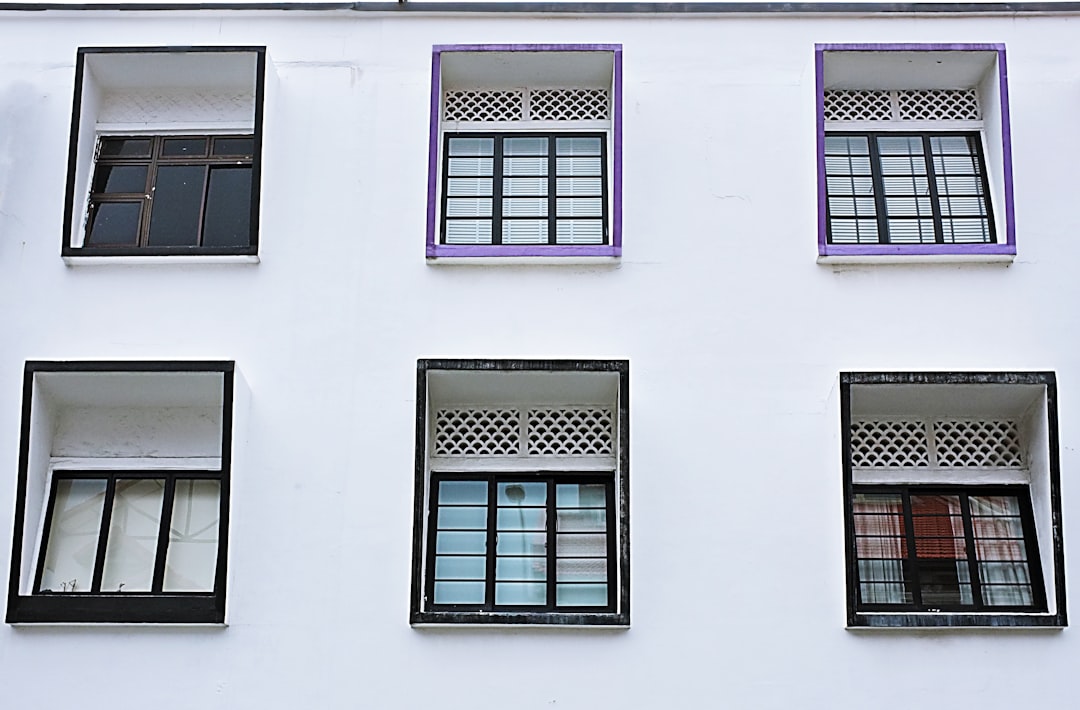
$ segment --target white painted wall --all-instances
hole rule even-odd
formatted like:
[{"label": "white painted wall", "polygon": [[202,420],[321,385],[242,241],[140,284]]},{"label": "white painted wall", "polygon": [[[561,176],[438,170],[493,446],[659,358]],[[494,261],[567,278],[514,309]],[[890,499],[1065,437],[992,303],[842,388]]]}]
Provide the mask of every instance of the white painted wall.
[{"label": "white painted wall", "polygon": [[[1080,133],[1069,128],[1080,111],[1080,51],[1075,40],[1076,17],[580,17],[380,16],[345,13],[0,13],[0,531],[12,529],[23,365],[26,359],[236,359],[250,393],[245,453],[234,470],[228,629],[0,628],[4,704],[12,707],[417,708],[448,710],[731,707],[760,709],[942,706],[1069,707],[1079,643],[1073,631],[850,632],[844,629],[844,561],[837,373],[842,370],[1048,369],[1058,372],[1067,566],[1076,567],[1080,378],[1076,347],[1080,217],[1074,207]],[[415,364],[417,357],[629,358],[631,362],[632,623],[631,630],[412,628],[407,624],[412,524]],[[1011,266],[979,264],[824,266],[816,263],[813,43],[818,42],[1006,42],[1008,52],[1019,256]],[[624,257],[614,266],[427,266],[424,251],[430,53],[433,43],[622,43],[624,47]],[[266,109],[261,264],[66,267],[59,257],[76,46],[267,44],[277,82]],[[10,538],[0,538],[0,570],[9,568]]]}]

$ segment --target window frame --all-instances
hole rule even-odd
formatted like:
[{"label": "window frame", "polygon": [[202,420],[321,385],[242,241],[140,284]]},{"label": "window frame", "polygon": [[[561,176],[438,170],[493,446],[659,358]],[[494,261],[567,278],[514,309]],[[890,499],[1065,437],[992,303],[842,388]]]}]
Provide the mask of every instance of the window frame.
[{"label": "window frame", "polygon": [[[235,365],[234,361],[27,361],[24,367],[19,463],[11,560],[9,576],[6,620],[8,624],[70,623],[224,624],[226,615],[227,563],[229,551],[229,522],[232,454]],[[38,592],[39,570],[43,562],[48,528],[26,528],[29,511],[31,436],[37,375],[50,373],[94,374],[171,373],[222,375],[220,467],[210,470],[200,467],[148,468],[124,464],[86,470],[86,474],[105,477],[111,474],[166,478],[212,478],[220,482],[220,508],[214,590],[209,592],[174,592],[72,593]],[[36,563],[30,571],[30,594],[22,594],[25,538],[36,533]],[[65,466],[51,466],[42,490],[44,511],[51,510],[51,501],[55,491],[54,476],[63,477],[68,470]],[[71,467],[71,472],[84,470]]]},{"label": "window frame", "polygon": [[[530,259],[534,258],[555,257],[559,260],[616,258],[622,255],[622,44],[456,44],[452,45],[435,45],[432,50],[432,65],[429,128],[428,195],[425,254],[430,264],[447,257],[460,259],[502,257]],[[456,52],[488,52],[499,53],[522,52],[602,52],[612,54],[613,74],[611,87],[612,113],[604,149],[607,153],[604,209],[606,242],[601,245],[548,244],[544,245],[455,245],[442,243],[444,190],[443,123],[441,113],[443,88],[442,73],[443,55]],[[536,127],[522,127],[521,134],[536,133]],[[520,132],[488,130],[487,134],[498,133],[503,135]],[[567,129],[566,133],[585,132],[577,129]]]},{"label": "window frame", "polygon": [[[259,247],[263,134],[267,71],[267,50],[265,46],[237,45],[216,46],[133,46],[79,47],[76,53],[74,87],[68,154],[67,176],[61,249],[61,256],[68,264],[89,263],[101,257],[226,257],[247,261],[257,261]],[[247,245],[218,247],[196,246],[90,246],[85,244],[89,226],[92,180],[96,172],[98,154],[88,155],[88,149],[83,143],[88,129],[96,134],[95,146],[105,137],[174,137],[197,136],[225,137],[250,136],[254,141],[251,168],[250,240]],[[253,80],[253,119],[250,132],[232,127],[218,129],[212,125],[194,126],[166,121],[147,130],[134,126],[118,130],[112,127],[83,126],[84,121],[96,121],[95,117],[83,116],[84,93],[88,80],[87,61],[98,55],[212,55],[251,54],[255,69]]]},{"label": "window frame", "polygon": [[[818,206],[818,257],[821,262],[859,261],[879,257],[885,262],[901,262],[935,257],[979,261],[1011,261],[1016,254],[1010,114],[1005,45],[1001,43],[873,43],[834,44],[815,44],[815,68]],[[889,52],[914,53],[923,52],[991,52],[996,54],[996,98],[1000,113],[994,117],[1000,127],[1000,161],[990,161],[988,141],[992,134],[985,127],[978,130],[984,161],[984,174],[989,185],[987,196],[988,213],[999,219],[992,230],[999,241],[994,243],[854,244],[832,244],[829,240],[825,162],[826,123],[825,118],[825,53]],[[919,133],[924,132],[941,134],[958,132],[954,126],[943,126],[941,130],[927,130],[925,121],[918,127],[874,127],[873,132]],[[836,128],[835,133],[860,133],[861,129]],[[996,204],[999,196],[1004,204]]]},{"label": "window frame", "polygon": [[[410,624],[414,626],[443,625],[535,625],[577,627],[601,626],[627,628],[630,624],[629,419],[629,362],[625,360],[489,360],[421,359],[417,363],[416,420],[412,572],[410,606]],[[445,472],[430,471],[428,453],[429,395],[429,374],[442,371],[513,373],[614,373],[618,376],[615,416],[615,471],[577,471],[568,463],[565,469],[545,469],[539,472],[524,466],[495,471],[454,471],[451,475],[478,478],[522,479],[533,476],[558,478],[568,472],[572,479],[594,478],[609,481],[614,491],[608,502],[609,596],[614,608],[585,607],[574,610],[541,611],[533,609],[514,611],[501,608],[493,610],[462,609],[434,610],[426,600],[434,570],[429,564],[431,533],[428,515],[432,509],[431,484],[435,477]]]},{"label": "window frame", "polygon": [[[856,131],[838,130],[828,132],[825,137],[866,138],[873,186],[878,240],[874,242],[861,242],[853,246],[898,245],[932,247],[941,245],[996,244],[996,228],[984,153],[980,134],[970,131]],[[885,191],[880,148],[878,142],[881,137],[919,138],[923,146],[922,158],[929,190],[928,198],[931,212],[929,219],[933,222],[934,242],[890,242],[889,237],[889,223],[894,219],[914,221],[927,218],[922,216],[890,216],[887,206],[889,196]],[[944,232],[947,218],[942,213],[941,202],[951,197],[968,198],[979,196],[940,194],[936,181],[942,177],[935,172],[931,140],[941,136],[966,138],[973,149],[971,157],[978,162],[980,184],[988,234],[991,241],[979,242],[958,242],[946,240]],[[853,244],[832,242],[833,219],[829,198],[847,196],[830,194],[826,185],[826,220],[827,242],[830,247]],[[889,176],[915,179],[923,174]],[[859,216],[845,217],[843,221],[857,221]]]},{"label": "window frame", "polygon": [[[1061,628],[1067,626],[1067,619],[1062,518],[1056,376],[1053,372],[840,372],[840,411],[843,508],[844,512],[847,628],[1041,627]],[[852,387],[885,386],[955,385],[1040,386],[1045,391],[1046,440],[1039,444],[1045,447],[1047,469],[1045,480],[1048,489],[1045,510],[1035,510],[1034,515],[1047,515],[1052,539],[1032,542],[1041,560],[1050,559],[1053,579],[1053,609],[1049,611],[944,610],[939,612],[924,610],[870,610],[859,607],[857,560],[853,505],[856,488],[898,488],[899,484],[855,483],[851,449],[852,439]],[[966,479],[961,472],[953,478],[918,484],[926,489],[1005,489],[1011,486]],[[1044,577],[1041,595],[1049,604],[1050,594]],[[1028,492],[1029,500],[1035,481],[1019,485]],[[914,482],[907,482],[908,487],[916,487]]]},{"label": "window frame", "polygon": [[[867,603],[858,598],[858,609],[862,612],[976,612],[989,613],[1024,612],[1047,613],[1045,590],[1029,487],[1024,485],[961,485],[855,484],[852,494],[893,494],[901,496],[903,503],[903,522],[908,556],[900,559],[905,573],[902,582],[912,593],[912,603],[906,604]],[[972,587],[973,603],[969,605],[933,605],[921,602],[918,561],[934,558],[918,558],[918,539],[915,535],[910,498],[917,495],[960,496],[961,517],[964,530],[965,557],[963,561],[967,563]],[[978,572],[979,560],[975,551],[976,543],[970,509],[970,498],[977,496],[1011,496],[1017,498],[1023,534],[1023,542],[1029,569],[1032,605],[989,605],[983,602],[980,594],[981,582]],[[856,579],[856,596],[861,596],[862,579]],[[861,558],[856,555],[856,568],[861,560],[877,558]]]},{"label": "window frame", "polygon": [[[254,146],[251,155],[214,155],[216,140],[254,139],[253,134],[204,134],[200,135],[155,133],[151,134],[121,135],[103,134],[98,137],[98,149],[91,178],[85,238],[88,242],[93,234],[90,230],[97,211],[102,204],[140,204],[140,215],[135,245],[92,244],[86,248],[137,249],[142,250],[150,248],[149,241],[152,216],[159,169],[163,167],[204,167],[204,179],[198,214],[197,244],[193,246],[182,245],[157,247],[174,250],[223,249],[234,250],[243,246],[205,247],[202,243],[205,232],[211,172],[216,168],[229,167],[248,167],[252,169],[251,176],[254,180]],[[100,167],[127,167],[147,166],[147,174],[144,190],[139,192],[95,192],[94,187]],[[150,140],[149,156],[103,156],[100,149],[104,142],[113,140]],[[206,153],[201,156],[167,156],[163,154],[165,141],[178,140],[206,140]],[[251,241],[249,204],[249,242]]]}]

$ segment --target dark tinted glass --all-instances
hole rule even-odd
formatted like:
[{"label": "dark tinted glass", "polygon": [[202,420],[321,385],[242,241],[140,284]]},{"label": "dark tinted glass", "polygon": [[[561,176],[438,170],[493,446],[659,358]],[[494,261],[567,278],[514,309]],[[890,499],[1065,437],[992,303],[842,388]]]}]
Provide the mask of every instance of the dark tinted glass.
[{"label": "dark tinted glass", "polygon": [[200,209],[203,195],[206,170],[206,166],[163,166],[158,169],[156,187],[153,198],[148,246],[197,246]]},{"label": "dark tinted glass", "polygon": [[100,147],[100,155],[107,157],[149,157],[150,153],[151,140],[147,138],[124,138],[122,139],[102,139]]},{"label": "dark tinted glass", "polygon": [[249,156],[253,155],[254,149],[254,139],[249,137],[247,138],[218,138],[214,139],[212,154],[215,156]]},{"label": "dark tinted glass", "polygon": [[141,202],[133,203],[106,203],[97,205],[93,212],[86,240],[86,246],[133,246],[137,244]]},{"label": "dark tinted glass", "polygon": [[162,141],[161,155],[169,157],[181,157],[185,156],[198,157],[205,157],[207,148],[207,142],[205,138],[176,138],[172,139],[167,139]]},{"label": "dark tinted glass", "polygon": [[248,246],[250,242],[251,176],[251,167],[219,167],[211,169],[206,206],[203,240],[203,246],[213,247],[234,246]]},{"label": "dark tinted glass", "polygon": [[99,165],[95,173],[92,193],[143,193],[146,188],[147,165]]}]

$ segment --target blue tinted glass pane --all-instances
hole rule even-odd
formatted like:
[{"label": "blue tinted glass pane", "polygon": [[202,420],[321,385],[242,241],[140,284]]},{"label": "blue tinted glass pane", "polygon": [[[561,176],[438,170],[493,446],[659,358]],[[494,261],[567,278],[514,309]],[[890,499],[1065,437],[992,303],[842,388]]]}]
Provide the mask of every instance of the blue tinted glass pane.
[{"label": "blue tinted glass pane", "polygon": [[443,504],[487,504],[487,483],[483,481],[442,481],[439,485],[438,503]]}]

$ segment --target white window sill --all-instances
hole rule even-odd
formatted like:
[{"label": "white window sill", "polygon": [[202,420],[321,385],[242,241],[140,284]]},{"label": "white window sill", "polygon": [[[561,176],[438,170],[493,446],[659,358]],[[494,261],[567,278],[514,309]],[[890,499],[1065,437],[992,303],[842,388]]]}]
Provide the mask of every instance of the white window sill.
[{"label": "white window sill", "polygon": [[259,255],[162,255],[126,256],[63,256],[62,259],[67,266],[157,265],[198,264],[208,265],[213,264],[257,264],[261,261]]},{"label": "white window sill", "polygon": [[453,256],[451,257],[427,257],[427,264],[431,266],[522,265],[563,266],[586,265],[617,265],[621,261],[621,257],[611,256],[477,256],[469,257]]},{"label": "white window sill", "polygon": [[922,254],[916,255],[883,254],[879,255],[818,255],[817,263],[825,265],[884,265],[907,264],[956,264],[971,263],[994,264],[1012,264],[1016,258],[1016,254]]}]

